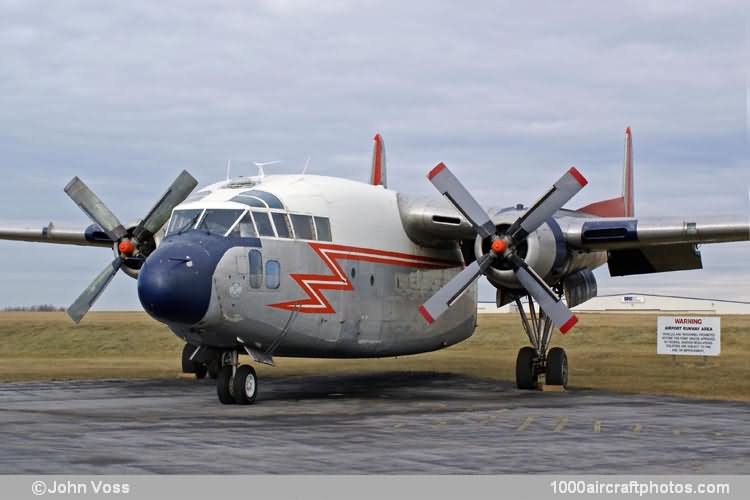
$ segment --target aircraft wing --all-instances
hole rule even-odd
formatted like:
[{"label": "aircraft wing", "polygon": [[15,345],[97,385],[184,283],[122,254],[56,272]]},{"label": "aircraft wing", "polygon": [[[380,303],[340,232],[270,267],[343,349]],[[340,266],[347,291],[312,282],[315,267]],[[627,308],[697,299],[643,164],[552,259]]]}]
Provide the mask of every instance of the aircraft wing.
[{"label": "aircraft wing", "polygon": [[618,218],[595,219],[572,217],[566,217],[560,220],[566,242],[572,248],[591,251],[607,251],[610,275],[617,276],[702,268],[701,255],[697,245],[703,244],[742,241],[750,241],[750,218],[737,216],[704,216],[700,217]]},{"label": "aircraft wing", "polygon": [[55,227],[53,223],[49,223],[48,225],[40,228],[12,228],[0,227],[0,240],[9,240],[85,246],[112,247],[114,243],[97,225],[91,225],[82,229],[67,229]]}]

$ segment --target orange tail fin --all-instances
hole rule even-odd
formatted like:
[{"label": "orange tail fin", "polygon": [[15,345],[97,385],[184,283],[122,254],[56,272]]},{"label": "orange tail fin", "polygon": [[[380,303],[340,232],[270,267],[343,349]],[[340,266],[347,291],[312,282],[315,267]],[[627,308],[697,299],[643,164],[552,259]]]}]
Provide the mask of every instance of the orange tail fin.
[{"label": "orange tail fin", "polygon": [[384,143],[379,133],[377,133],[373,138],[374,142],[373,149],[372,166],[371,170],[370,183],[373,185],[381,185],[387,188],[386,161]]},{"label": "orange tail fin", "polygon": [[627,127],[625,133],[625,149],[623,171],[622,196],[592,203],[579,209],[577,211],[602,217],[635,217],[634,206],[633,179],[634,179],[632,148],[632,135],[630,127]]}]

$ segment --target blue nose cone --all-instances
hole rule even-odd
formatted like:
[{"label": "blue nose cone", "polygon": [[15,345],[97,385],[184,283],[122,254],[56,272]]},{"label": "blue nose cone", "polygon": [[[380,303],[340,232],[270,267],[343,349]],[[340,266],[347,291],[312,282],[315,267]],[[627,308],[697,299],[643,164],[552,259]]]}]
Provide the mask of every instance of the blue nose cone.
[{"label": "blue nose cone", "polygon": [[205,315],[210,303],[213,273],[226,248],[219,248],[207,239],[217,238],[206,233],[190,232],[169,237],[149,256],[140,271],[138,279],[138,291],[139,299],[146,312],[156,319],[166,323],[177,323],[191,325],[199,322]]}]

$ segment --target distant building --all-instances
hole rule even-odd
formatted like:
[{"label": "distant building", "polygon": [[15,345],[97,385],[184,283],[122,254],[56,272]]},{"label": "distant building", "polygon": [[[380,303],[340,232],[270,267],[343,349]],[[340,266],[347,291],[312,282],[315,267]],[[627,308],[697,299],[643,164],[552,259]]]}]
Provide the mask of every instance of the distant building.
[{"label": "distant building", "polygon": [[[722,315],[735,314],[750,314],[750,302],[736,301],[717,299],[670,296],[644,293],[626,293],[623,294],[600,295],[574,308],[573,311],[584,313],[647,313],[718,314]],[[508,313],[517,311],[515,304],[510,304],[498,309],[493,302],[479,302],[478,307],[478,313]],[[528,307],[524,301],[524,307]]]}]

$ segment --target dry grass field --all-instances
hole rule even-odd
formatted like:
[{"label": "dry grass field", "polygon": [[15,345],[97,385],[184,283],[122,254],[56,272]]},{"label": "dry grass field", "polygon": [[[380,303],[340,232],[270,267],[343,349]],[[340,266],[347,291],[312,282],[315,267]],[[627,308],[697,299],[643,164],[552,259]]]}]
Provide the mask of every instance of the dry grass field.
[{"label": "dry grass field", "polygon": [[[750,316],[722,316],[722,354],[719,358],[682,357],[675,361],[669,356],[657,356],[655,344],[656,317],[652,315],[607,315],[589,314],[580,316],[579,325],[568,335],[555,334],[552,344],[564,346],[568,352],[570,367],[570,385],[574,387],[750,401]],[[77,327],[62,313],[1,312],[0,317],[0,381],[47,379],[177,377],[179,371],[182,343],[162,325],[137,312],[92,312]],[[361,360],[277,359],[277,368],[259,366],[259,376],[266,377],[325,373],[399,370],[451,372],[513,381],[516,352],[526,342],[517,315],[480,315],[479,328],[472,338],[453,347],[432,353],[396,358]]]}]

